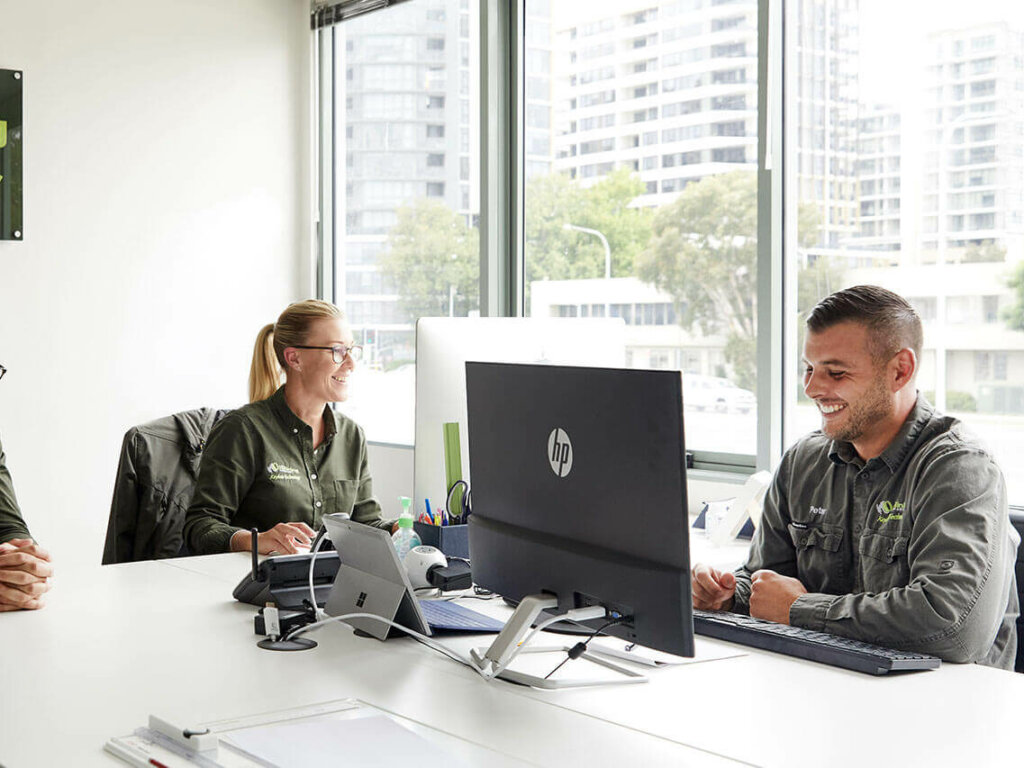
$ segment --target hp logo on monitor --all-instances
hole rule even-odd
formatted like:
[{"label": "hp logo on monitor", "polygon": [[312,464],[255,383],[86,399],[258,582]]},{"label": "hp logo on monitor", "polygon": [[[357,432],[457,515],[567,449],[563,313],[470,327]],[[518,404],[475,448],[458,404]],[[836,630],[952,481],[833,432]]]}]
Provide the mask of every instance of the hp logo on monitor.
[{"label": "hp logo on monitor", "polygon": [[548,459],[553,472],[559,477],[566,477],[572,469],[573,453],[571,442],[567,433],[562,428],[556,428],[549,434],[548,445]]}]

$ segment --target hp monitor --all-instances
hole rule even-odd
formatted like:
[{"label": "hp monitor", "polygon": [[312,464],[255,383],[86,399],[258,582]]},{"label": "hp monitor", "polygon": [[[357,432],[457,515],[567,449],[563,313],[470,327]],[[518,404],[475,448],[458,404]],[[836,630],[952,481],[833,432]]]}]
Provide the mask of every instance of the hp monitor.
[{"label": "hp monitor", "polygon": [[469,449],[472,476],[473,514],[469,521],[469,542],[475,582],[515,602],[539,595],[557,602],[558,614],[592,605],[604,608],[603,616],[587,623],[596,628],[618,618],[606,633],[668,653],[693,657],[693,647],[682,391],[680,372],[467,362],[466,367]]}]

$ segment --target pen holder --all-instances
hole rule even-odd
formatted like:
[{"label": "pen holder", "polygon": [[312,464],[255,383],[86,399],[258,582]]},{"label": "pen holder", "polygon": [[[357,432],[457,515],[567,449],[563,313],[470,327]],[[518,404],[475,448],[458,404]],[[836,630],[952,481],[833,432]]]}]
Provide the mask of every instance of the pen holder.
[{"label": "pen holder", "polygon": [[433,546],[437,548],[447,556],[452,557],[469,558],[468,532],[468,525],[464,524],[444,526],[431,525],[420,521],[414,521],[414,529],[423,545]]}]

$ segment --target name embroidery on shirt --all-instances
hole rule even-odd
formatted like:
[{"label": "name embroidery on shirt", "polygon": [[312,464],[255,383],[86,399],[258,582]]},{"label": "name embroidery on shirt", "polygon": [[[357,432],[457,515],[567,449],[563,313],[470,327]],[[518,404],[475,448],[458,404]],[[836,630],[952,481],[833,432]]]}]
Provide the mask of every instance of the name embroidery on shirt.
[{"label": "name embroidery on shirt", "polygon": [[894,502],[888,501],[881,501],[875,506],[879,514],[877,521],[879,523],[886,523],[895,520],[902,520],[905,509],[905,503],[898,501]]},{"label": "name embroidery on shirt", "polygon": [[277,462],[271,462],[267,467],[268,479],[272,481],[296,481],[300,479],[300,471]]}]

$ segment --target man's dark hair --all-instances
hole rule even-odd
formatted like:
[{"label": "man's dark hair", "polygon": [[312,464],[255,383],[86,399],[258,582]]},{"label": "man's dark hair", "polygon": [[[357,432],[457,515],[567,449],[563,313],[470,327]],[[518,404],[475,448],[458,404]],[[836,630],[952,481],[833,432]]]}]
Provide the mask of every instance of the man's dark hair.
[{"label": "man's dark hair", "polygon": [[868,327],[870,351],[875,362],[887,361],[902,348],[911,348],[920,361],[923,339],[923,333],[921,319],[913,307],[902,297],[881,287],[869,285],[860,285],[834,293],[820,301],[808,314],[806,324],[809,331],[817,333],[844,322],[858,322]]}]

